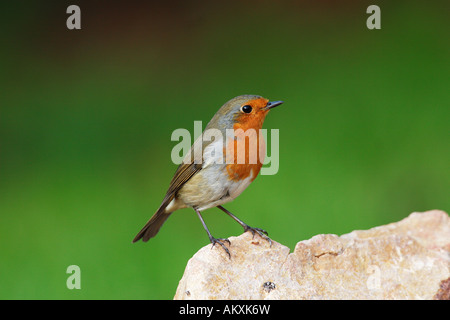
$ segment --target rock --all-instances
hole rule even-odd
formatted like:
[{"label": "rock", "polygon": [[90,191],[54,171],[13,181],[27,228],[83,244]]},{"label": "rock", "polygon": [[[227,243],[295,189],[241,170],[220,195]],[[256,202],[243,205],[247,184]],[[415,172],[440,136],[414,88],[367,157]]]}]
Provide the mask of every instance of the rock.
[{"label": "rock", "polygon": [[298,242],[292,254],[288,247],[274,241],[271,247],[268,242],[247,232],[237,237],[231,237],[231,260],[218,244],[212,249],[210,244],[202,248],[190,259],[177,289],[174,299],[448,299],[450,295],[450,218],[444,211],[433,210],[422,213],[414,213],[399,222],[377,227],[364,231],[356,231],[340,236],[329,234],[321,234],[304,241]]}]

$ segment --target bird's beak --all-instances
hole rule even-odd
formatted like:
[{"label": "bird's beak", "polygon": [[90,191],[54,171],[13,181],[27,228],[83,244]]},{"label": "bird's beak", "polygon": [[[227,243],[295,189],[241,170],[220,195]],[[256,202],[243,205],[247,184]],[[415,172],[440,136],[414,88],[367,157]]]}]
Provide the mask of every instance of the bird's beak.
[{"label": "bird's beak", "polygon": [[267,110],[271,109],[282,104],[284,102],[282,101],[274,101],[272,102],[268,102],[265,108],[263,109]]}]

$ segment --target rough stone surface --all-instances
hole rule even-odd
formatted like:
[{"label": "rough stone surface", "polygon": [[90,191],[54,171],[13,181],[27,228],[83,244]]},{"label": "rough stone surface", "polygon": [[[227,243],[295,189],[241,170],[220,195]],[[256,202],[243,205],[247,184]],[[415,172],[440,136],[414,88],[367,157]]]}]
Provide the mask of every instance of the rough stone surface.
[{"label": "rough stone surface", "polygon": [[401,221],[363,231],[356,231],[340,236],[329,234],[320,234],[308,240],[299,242],[291,254],[289,248],[274,241],[272,247],[264,240],[247,232],[237,237],[230,237],[231,244],[231,260],[217,244],[211,251],[211,245],[204,246],[190,259],[175,294],[175,299],[449,299],[450,292],[450,218],[444,211],[435,210],[421,213],[413,213]]}]

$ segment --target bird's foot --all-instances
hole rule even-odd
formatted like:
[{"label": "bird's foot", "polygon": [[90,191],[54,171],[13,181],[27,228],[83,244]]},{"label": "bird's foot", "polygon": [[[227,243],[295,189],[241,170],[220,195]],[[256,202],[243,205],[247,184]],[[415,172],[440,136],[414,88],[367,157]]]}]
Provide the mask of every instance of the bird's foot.
[{"label": "bird's foot", "polygon": [[217,242],[225,251],[228,255],[231,260],[231,256],[230,253],[228,249],[225,245],[224,243],[227,242],[229,246],[231,246],[231,242],[227,239],[219,238],[215,238],[211,237],[210,240],[212,244],[211,250],[215,245]]},{"label": "bird's foot", "polygon": [[256,233],[262,238],[269,242],[270,246],[272,246],[272,241],[268,236],[267,230],[266,232],[265,230],[258,228],[253,228],[249,226],[247,226],[244,228],[244,232],[249,231],[252,233],[253,239]]}]

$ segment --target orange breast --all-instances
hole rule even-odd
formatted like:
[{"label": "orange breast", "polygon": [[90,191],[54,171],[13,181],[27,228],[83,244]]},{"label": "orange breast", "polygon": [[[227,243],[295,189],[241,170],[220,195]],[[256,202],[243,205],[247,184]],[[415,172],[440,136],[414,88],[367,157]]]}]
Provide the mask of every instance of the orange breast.
[{"label": "orange breast", "polygon": [[235,139],[228,137],[226,151],[226,161],[227,165],[226,167],[229,179],[235,181],[239,181],[248,177],[253,174],[252,181],[254,180],[259,173],[263,163],[265,154],[265,143],[264,138],[260,134],[259,129],[249,128],[246,130],[241,129],[238,125],[235,125]]},{"label": "orange breast", "polygon": [[240,181],[247,178],[252,174],[253,174],[252,181],[255,179],[259,172],[262,166],[262,164],[254,164],[250,165],[238,164],[230,164],[226,166],[229,180],[238,181]]}]

